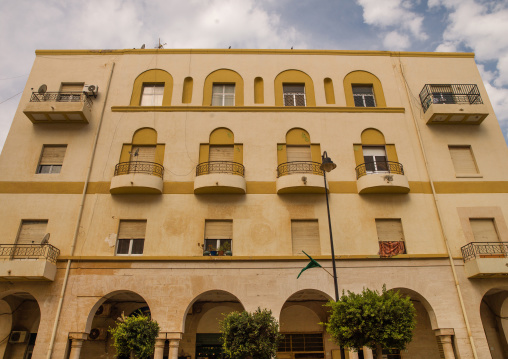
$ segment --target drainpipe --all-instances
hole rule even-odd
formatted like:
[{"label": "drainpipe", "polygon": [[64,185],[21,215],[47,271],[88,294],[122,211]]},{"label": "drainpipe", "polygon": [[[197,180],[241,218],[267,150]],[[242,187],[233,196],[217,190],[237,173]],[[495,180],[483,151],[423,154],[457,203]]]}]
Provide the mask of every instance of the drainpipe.
[{"label": "drainpipe", "polygon": [[467,332],[474,358],[478,359],[476,348],[472,334],[466,310],[465,305],[456,271],[455,266],[450,247],[449,242],[445,233],[441,212],[436,194],[434,185],[430,171],[426,153],[417,119],[414,113],[410,95],[403,69],[403,67],[399,56],[399,61],[400,73],[402,77],[407,98],[409,102],[411,114],[417,133],[422,154],[424,158],[425,169],[428,174],[435,206],[437,213],[441,232],[443,237],[455,284]]},{"label": "drainpipe", "polygon": [[[87,171],[87,175],[85,181],[77,220],[70,252],[70,257],[72,257],[74,253],[79,232],[85,200],[90,178],[93,163],[103,119],[109,92],[109,89],[113,73],[115,62],[111,62],[111,69],[106,89],[104,102],[95,136],[91,155]],[[68,259],[63,283],[59,299],[56,316],[53,328],[47,355],[47,359],[51,358],[54,347],[55,339],[62,308],[62,306],[68,282],[69,274],[72,260]]]}]

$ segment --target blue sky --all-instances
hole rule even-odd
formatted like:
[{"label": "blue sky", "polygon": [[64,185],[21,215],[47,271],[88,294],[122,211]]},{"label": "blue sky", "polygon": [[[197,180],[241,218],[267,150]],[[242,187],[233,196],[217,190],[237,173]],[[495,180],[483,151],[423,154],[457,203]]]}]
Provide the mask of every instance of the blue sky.
[{"label": "blue sky", "polygon": [[10,1],[0,1],[0,45],[3,51],[0,61],[0,147],[2,147],[35,57],[35,49],[118,49],[140,47],[143,43],[148,48],[155,47],[160,36],[166,48],[282,48],[313,49],[436,51],[460,51],[475,52],[478,65],[504,135],[508,140],[508,0],[238,0],[80,0]]}]

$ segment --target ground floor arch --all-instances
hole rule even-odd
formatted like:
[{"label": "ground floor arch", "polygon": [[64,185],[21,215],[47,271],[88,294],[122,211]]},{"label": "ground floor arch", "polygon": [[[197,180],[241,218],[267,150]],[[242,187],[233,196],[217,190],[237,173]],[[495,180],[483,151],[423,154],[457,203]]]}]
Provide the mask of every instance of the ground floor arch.
[{"label": "ground floor arch", "polygon": [[480,314],[483,327],[492,359],[504,359],[508,358],[508,288],[494,288],[486,292],[482,299],[480,306]]},{"label": "ground floor arch", "polygon": [[24,292],[16,292],[5,295],[0,298],[0,338],[0,358],[7,359],[31,359],[37,340],[41,315],[40,307],[36,299],[30,293]]}]

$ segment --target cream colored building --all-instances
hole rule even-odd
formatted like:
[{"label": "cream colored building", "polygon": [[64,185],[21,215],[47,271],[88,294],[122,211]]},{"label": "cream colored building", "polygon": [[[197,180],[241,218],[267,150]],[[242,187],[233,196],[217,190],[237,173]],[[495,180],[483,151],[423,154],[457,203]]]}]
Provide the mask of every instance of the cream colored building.
[{"label": "cream colored building", "polygon": [[0,226],[2,233],[0,264],[0,358],[115,358],[107,329],[121,313],[148,312],[162,327],[153,358],[216,358],[218,322],[224,312],[270,308],[286,337],[277,358],[373,358],[369,348],[357,353],[335,347],[319,324],[327,318],[322,304],[335,297],[333,276],[316,267],[296,277],[308,261],[303,249],[330,271],[332,267],[324,181],[320,166],[324,150],[338,167],[327,175],[339,290],[396,289],[411,297],[419,315],[413,341],[406,350],[390,359],[508,358],[508,226],[508,150],[472,54],[357,51],[270,50],[39,50],[0,158]]}]

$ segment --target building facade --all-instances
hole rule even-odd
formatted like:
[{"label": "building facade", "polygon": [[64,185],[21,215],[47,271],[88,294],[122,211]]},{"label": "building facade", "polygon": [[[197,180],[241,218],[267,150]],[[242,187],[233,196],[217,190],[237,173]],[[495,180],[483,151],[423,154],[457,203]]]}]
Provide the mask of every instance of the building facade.
[{"label": "building facade", "polygon": [[387,354],[387,358],[507,359],[508,347],[508,226],[508,150],[472,54],[290,50],[41,50],[37,55],[0,158],[0,224],[2,239],[0,260],[0,358],[115,358],[107,328],[123,313],[148,312],[162,327],[153,358],[219,358],[218,322],[225,312],[270,308],[286,338],[279,348],[278,358],[373,358],[370,348],[355,352],[334,345],[319,323],[326,320],[325,302],[334,298],[334,279],[319,267],[297,275],[308,262],[304,250],[331,272],[332,262],[324,179],[320,165],[325,151],[338,167],[326,174],[339,291],[387,288],[411,297],[418,314],[414,338],[405,351]]}]

